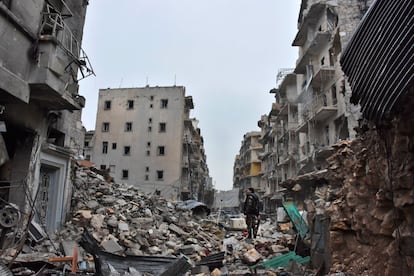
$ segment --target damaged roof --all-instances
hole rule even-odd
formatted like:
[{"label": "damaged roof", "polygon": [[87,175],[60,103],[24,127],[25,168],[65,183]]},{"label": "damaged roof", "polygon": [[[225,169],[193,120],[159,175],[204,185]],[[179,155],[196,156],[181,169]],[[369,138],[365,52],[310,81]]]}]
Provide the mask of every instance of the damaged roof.
[{"label": "damaged roof", "polygon": [[348,77],[352,90],[351,103],[360,104],[363,117],[377,123],[392,116],[396,111],[404,95],[408,93],[409,87],[413,84],[414,72],[414,7],[411,0],[392,1],[382,0],[377,0],[373,4],[359,25],[341,57],[341,63],[343,70]]}]

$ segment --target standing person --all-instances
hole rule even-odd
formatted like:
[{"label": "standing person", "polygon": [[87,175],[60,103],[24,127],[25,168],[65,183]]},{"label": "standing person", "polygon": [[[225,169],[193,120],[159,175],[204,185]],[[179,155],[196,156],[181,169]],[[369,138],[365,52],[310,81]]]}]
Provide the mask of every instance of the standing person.
[{"label": "standing person", "polygon": [[255,194],[254,188],[250,187],[245,190],[246,196],[246,198],[243,207],[243,212],[246,217],[246,221],[248,233],[248,239],[256,238],[260,221],[259,210],[259,199],[257,194]]}]

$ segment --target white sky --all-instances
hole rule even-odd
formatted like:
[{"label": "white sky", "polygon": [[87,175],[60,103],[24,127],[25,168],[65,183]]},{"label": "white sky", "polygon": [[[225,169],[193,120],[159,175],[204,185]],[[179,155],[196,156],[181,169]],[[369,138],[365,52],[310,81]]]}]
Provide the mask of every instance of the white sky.
[{"label": "white sky", "polygon": [[193,97],[195,108],[190,115],[200,121],[199,126],[203,134],[208,166],[216,189],[227,190],[232,188],[233,169],[234,159],[240,148],[243,136],[246,132],[259,130],[257,123],[261,115],[269,113],[274,97],[267,92],[275,86],[276,75],[279,68],[294,68],[298,54],[297,49],[291,45],[297,30],[297,22],[300,0],[118,0],[90,0],[87,13],[83,42],[83,48],[88,55],[96,75],[80,81],[80,94],[86,97],[86,106],[83,111],[82,121],[87,130],[93,130],[95,126],[98,92],[99,88],[144,87],[147,83],[151,86],[164,86],[181,85],[186,87],[186,94]]}]

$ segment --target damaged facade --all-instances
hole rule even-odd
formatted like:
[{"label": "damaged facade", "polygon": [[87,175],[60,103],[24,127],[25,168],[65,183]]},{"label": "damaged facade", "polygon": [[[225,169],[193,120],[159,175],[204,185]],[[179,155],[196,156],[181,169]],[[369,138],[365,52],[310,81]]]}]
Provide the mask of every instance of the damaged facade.
[{"label": "damaged facade", "polygon": [[187,199],[201,199],[206,196],[209,188],[209,175],[201,132],[197,125],[197,120],[190,118],[190,110],[194,108],[192,97],[185,95],[185,88],[180,86],[171,87],[156,87],[105,89],[100,89],[95,134],[93,138],[93,147],[92,160],[99,169],[109,171],[109,175],[117,182],[123,182],[134,185],[148,193],[158,192],[166,198],[186,200]]},{"label": "damaged facade", "polygon": [[248,187],[252,187],[256,190],[258,194],[263,194],[263,187],[261,187],[261,180],[260,182],[261,174],[261,160],[259,159],[259,155],[262,149],[262,146],[259,141],[261,133],[257,131],[253,131],[245,134],[241,143],[241,147],[238,154],[235,159],[233,171],[233,188],[238,188],[240,191],[240,201],[244,200],[242,192]]},{"label": "damaged facade", "polygon": [[[13,204],[18,210],[9,218],[15,225],[14,215],[18,216],[19,212],[27,214],[21,222],[27,231],[26,222],[31,219],[41,225],[51,234],[58,229],[64,220],[69,207],[72,188],[72,180],[71,169],[74,156],[80,154],[83,147],[83,130],[81,122],[81,111],[85,103],[85,98],[78,94],[78,80],[93,74],[89,61],[81,46],[84,22],[88,1],[68,0],[42,0],[28,1],[16,0],[14,1],[0,1],[0,31],[2,35],[0,50],[0,178],[2,205],[2,212]],[[6,219],[2,226],[8,229],[10,220]],[[3,218],[8,217],[8,210]]]},{"label": "damaged facade", "polygon": [[274,212],[279,200],[292,199],[300,209],[306,211],[311,241],[310,250],[312,266],[322,273],[345,272],[361,275],[412,275],[414,228],[412,215],[414,203],[413,188],[413,94],[414,65],[413,36],[414,31],[412,2],[405,1],[338,1],[302,1],[299,23],[299,31],[292,45],[300,47],[300,55],[295,69],[281,69],[278,75],[278,87],[271,90],[276,99],[269,114],[263,116],[258,123],[262,133],[263,151],[261,155],[263,180],[270,187],[264,196],[266,212]]},{"label": "damaged facade", "polygon": [[[277,87],[269,91],[276,97],[268,114],[264,115],[258,122],[261,132],[262,153],[260,155],[262,170],[261,186],[265,187],[263,199],[266,212],[274,213],[282,198],[285,187],[292,188],[292,178],[305,183],[319,182],[325,172],[327,165],[326,158],[332,154],[332,146],[339,141],[355,138],[356,133],[354,129],[358,124],[360,116],[359,107],[350,103],[351,90],[345,79],[339,61],[342,50],[348,42],[354,30],[369,6],[370,1],[351,0],[347,1],[309,1],[304,0],[301,5],[298,22],[298,31],[293,41],[292,45],[299,48],[299,54],[295,68],[280,69],[277,75]],[[302,189],[298,185],[294,189]]]}]

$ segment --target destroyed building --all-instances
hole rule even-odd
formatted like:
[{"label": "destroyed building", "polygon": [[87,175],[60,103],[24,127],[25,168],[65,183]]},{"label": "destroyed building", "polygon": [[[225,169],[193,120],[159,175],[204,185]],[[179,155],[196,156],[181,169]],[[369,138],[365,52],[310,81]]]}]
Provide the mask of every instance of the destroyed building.
[{"label": "destroyed building", "polygon": [[81,48],[84,23],[88,0],[35,0],[31,1],[15,0],[12,1],[0,1],[0,30],[2,36],[0,47],[0,173],[2,224],[5,230],[15,226],[21,222],[25,228],[27,220],[32,219],[51,233],[59,228],[69,207],[72,188],[72,179],[71,168],[75,156],[81,153],[83,146],[83,130],[81,120],[81,111],[85,104],[85,98],[78,94],[78,81],[94,73],[85,52]]},{"label": "destroyed building", "polygon": [[257,131],[252,131],[245,134],[241,143],[239,154],[235,158],[233,169],[233,188],[238,188],[240,191],[240,201],[243,201],[243,192],[246,188],[251,187],[255,189],[257,193],[261,195],[264,191],[263,187],[261,187],[260,175],[261,171],[261,160],[259,159],[259,155],[262,150],[262,146],[259,141],[261,133]]},{"label": "destroyed building", "polygon": [[[262,186],[267,187],[264,196],[264,204],[266,212],[275,212],[286,187],[298,189],[302,188],[298,182],[303,182],[305,186],[323,184],[322,176],[326,171],[327,165],[326,158],[332,154],[332,146],[339,141],[355,138],[356,133],[354,129],[358,124],[360,116],[359,107],[350,103],[351,90],[344,78],[339,59],[354,30],[369,6],[370,1],[308,1],[304,0],[301,4],[298,21],[298,31],[293,41],[292,45],[299,48],[299,54],[295,68],[280,69],[277,75],[277,87],[269,91],[275,96],[275,101],[272,105],[270,112],[262,117],[258,122],[262,135],[260,141],[264,149],[260,157],[262,164]],[[299,180],[294,183],[292,179]],[[298,203],[303,201],[298,198]]]},{"label": "destroyed building", "polygon": [[330,158],[330,176],[329,181],[331,185],[340,187],[337,197],[327,201],[328,213],[332,219],[330,236],[332,245],[333,269],[368,275],[414,275],[414,220],[413,143],[414,139],[413,124],[414,114],[413,110],[414,102],[414,58],[413,41],[414,37],[413,6],[409,1],[376,1],[372,5],[347,46],[341,58],[341,64],[352,88],[351,102],[360,105],[364,120],[359,129],[359,137],[349,145],[339,147],[335,155]]},{"label": "destroyed building", "polygon": [[99,169],[109,171],[109,175],[118,183],[123,182],[137,186],[145,192],[150,193],[158,192],[167,199],[202,199],[209,188],[209,175],[204,148],[204,142],[198,125],[198,121],[190,117],[190,110],[194,108],[192,97],[185,95],[185,88],[181,86],[163,87],[147,87],[140,88],[100,89],[99,95],[95,134],[93,138],[93,147],[92,160]]},{"label": "destroyed building", "polygon": [[[311,249],[312,265],[323,273],[342,272],[360,275],[412,275],[414,229],[412,216],[414,203],[413,198],[412,142],[414,57],[413,46],[413,10],[410,2],[374,1],[367,12],[369,1],[357,1],[347,9],[345,0],[344,5],[332,6],[327,14],[335,12],[337,16],[337,33],[333,39],[333,46],[339,46],[333,67],[331,74],[322,63],[323,59],[316,59],[317,47],[323,40],[314,41],[310,46],[308,61],[322,62],[302,70],[305,81],[296,101],[289,99],[289,86],[294,86],[294,72],[297,83],[301,84],[298,67],[306,54],[300,59],[294,71],[280,70],[284,77],[277,89],[271,90],[277,98],[269,114],[262,117],[258,124],[262,129],[265,153],[262,160],[262,165],[267,157],[275,156],[275,171],[268,170],[263,172],[282,180],[276,187],[284,196],[293,199],[296,204],[309,212],[307,217],[312,241]],[[299,134],[297,158],[291,158],[297,162],[296,173],[290,178],[288,165],[287,176],[276,168],[285,165],[277,163],[283,155],[279,151],[287,140],[289,147],[295,140],[294,133]],[[282,142],[277,141],[279,137],[276,133],[285,125],[289,131],[290,110],[295,111],[295,103],[298,107],[298,128]],[[315,87],[329,87],[336,82],[336,105],[332,94],[325,94],[319,107]],[[312,5],[303,1],[300,18],[304,20],[312,13]],[[344,30],[341,26],[341,16],[346,20],[355,20]],[[316,1],[331,6],[336,1]],[[337,125],[338,115],[347,120]],[[314,3],[314,13],[322,6]],[[312,91],[308,100],[303,96]],[[304,156],[307,162],[301,162],[300,156]],[[265,150],[275,144],[273,151]],[[345,73],[336,74],[340,68]],[[310,28],[315,17],[306,28]],[[365,12],[363,19],[356,25]],[[327,93],[334,91],[327,88]],[[284,114],[287,122],[282,120]]]}]

